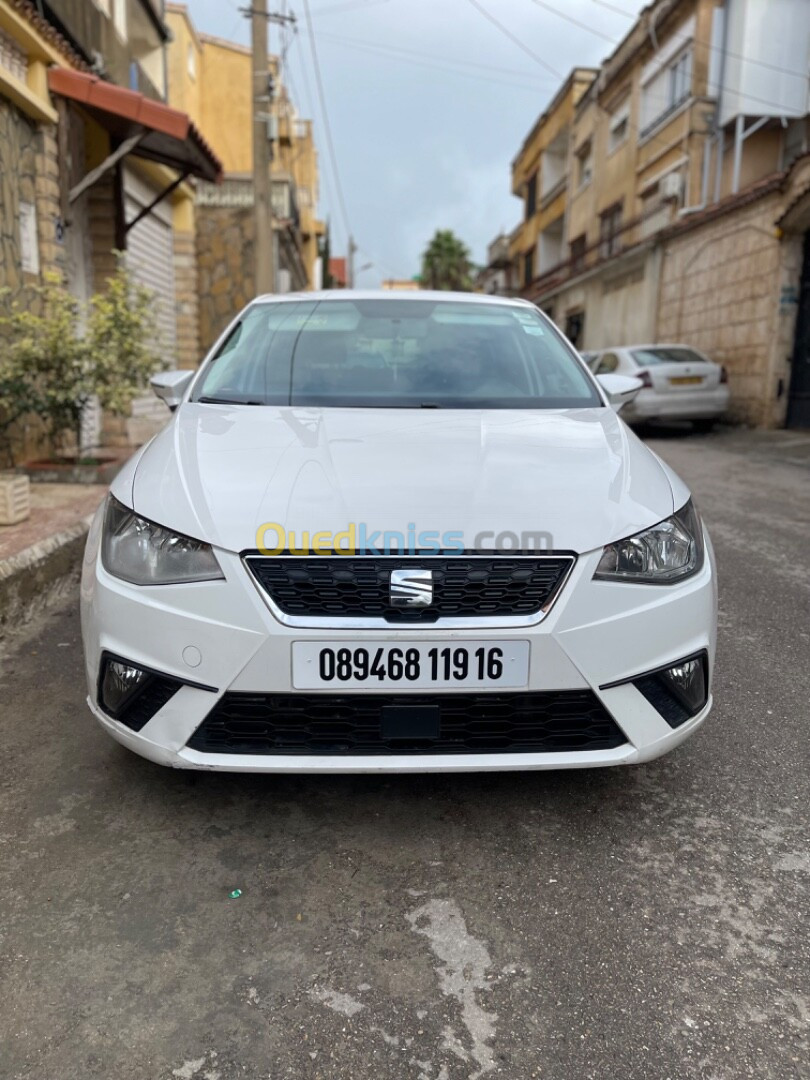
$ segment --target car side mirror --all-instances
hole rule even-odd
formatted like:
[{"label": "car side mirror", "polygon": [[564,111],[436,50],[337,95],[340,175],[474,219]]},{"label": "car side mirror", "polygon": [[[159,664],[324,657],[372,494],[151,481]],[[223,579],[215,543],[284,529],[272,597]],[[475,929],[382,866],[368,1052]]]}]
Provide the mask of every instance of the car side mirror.
[{"label": "car side mirror", "polygon": [[642,381],[636,377],[614,374],[601,374],[596,377],[612,408],[618,413],[623,406],[633,401],[643,387]]},{"label": "car side mirror", "polygon": [[174,370],[155,374],[151,377],[150,384],[157,397],[164,401],[172,413],[178,407],[191,381],[196,373],[194,370]]}]

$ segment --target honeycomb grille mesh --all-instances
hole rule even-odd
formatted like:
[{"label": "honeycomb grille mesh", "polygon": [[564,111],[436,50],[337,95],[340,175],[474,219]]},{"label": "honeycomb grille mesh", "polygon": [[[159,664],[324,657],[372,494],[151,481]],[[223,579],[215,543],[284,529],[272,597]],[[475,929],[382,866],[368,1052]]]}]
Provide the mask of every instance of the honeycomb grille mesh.
[{"label": "honeycomb grille mesh", "polygon": [[[540,612],[558,590],[573,562],[573,556],[529,557],[512,558],[507,556],[475,557],[456,555],[447,557],[401,558],[393,556],[317,556],[309,558],[249,556],[246,561],[254,577],[283,613],[298,617],[380,618],[393,623],[431,623],[440,618],[461,617],[531,616]],[[433,602],[428,606],[411,609],[390,606],[390,572],[397,569],[427,569],[433,571]]]},{"label": "honeycomb grille mesh", "polygon": [[[404,752],[439,754],[578,751],[609,749],[626,743],[626,738],[597,697],[590,690],[507,693],[400,694],[225,694],[188,741],[189,748],[206,753],[243,754],[356,755]],[[438,707],[439,713],[439,735],[437,739],[387,740],[382,737],[381,709],[393,705]]]}]

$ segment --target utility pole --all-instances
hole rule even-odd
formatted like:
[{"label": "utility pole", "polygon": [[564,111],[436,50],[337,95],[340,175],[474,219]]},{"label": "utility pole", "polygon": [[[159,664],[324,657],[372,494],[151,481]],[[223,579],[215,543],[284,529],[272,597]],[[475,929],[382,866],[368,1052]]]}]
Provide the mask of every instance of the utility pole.
[{"label": "utility pole", "polygon": [[355,284],[355,275],[354,264],[355,254],[358,250],[353,238],[354,237],[349,234],[347,248],[347,282],[348,288],[353,289]]},{"label": "utility pole", "polygon": [[255,252],[255,294],[273,293],[275,286],[274,244],[272,210],[272,190],[270,173],[271,147],[269,136],[269,122],[271,99],[268,77],[268,27],[267,0],[253,0],[249,11],[251,19],[253,89],[253,165]]},{"label": "utility pole", "polygon": [[268,22],[295,23],[295,16],[278,13],[267,13],[267,0],[252,0],[251,7],[239,9],[251,19],[253,95],[253,166],[255,253],[255,294],[273,293],[276,286],[275,243],[273,224],[271,165],[273,155],[271,136],[273,85],[268,68]]}]

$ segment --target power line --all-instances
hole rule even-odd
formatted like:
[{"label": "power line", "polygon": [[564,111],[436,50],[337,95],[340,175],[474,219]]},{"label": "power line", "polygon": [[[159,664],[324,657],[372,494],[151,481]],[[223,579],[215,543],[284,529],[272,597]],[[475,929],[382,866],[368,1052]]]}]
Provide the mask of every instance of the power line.
[{"label": "power line", "polygon": [[[320,40],[365,52],[371,55],[377,55],[452,75],[459,75],[473,79],[527,90],[536,93],[540,88],[540,81],[530,82],[519,82],[494,76],[480,74],[475,70],[468,71],[457,69],[423,59],[416,59],[421,55],[411,50],[403,50],[396,47],[357,41],[320,32]],[[525,78],[533,78],[527,74]]]},{"label": "power line", "polygon": [[308,0],[303,0],[305,16],[321,114],[323,122],[338,204],[347,238],[351,240],[352,233],[340,178],[333,138],[327,108],[322,76],[319,62],[310,8]]},{"label": "power line", "polygon": [[[685,42],[693,40],[698,44],[705,46],[714,51],[723,52],[728,56],[742,61],[760,65],[782,73],[801,78],[806,81],[808,77],[807,73],[800,73],[788,70],[764,61],[759,61],[754,58],[732,52],[720,46],[715,46],[708,42],[693,38],[689,35],[675,32],[672,37],[680,38]],[[604,40],[616,48],[620,41],[572,16],[567,12],[555,7],[546,0],[531,0],[535,5],[578,27]],[[782,108],[783,104],[747,92],[744,96],[765,105],[769,105],[775,108]],[[636,18],[625,11],[621,13],[629,17]],[[610,9],[618,11],[614,6],[610,4]],[[608,7],[606,3],[602,5]]]},{"label": "power line", "polygon": [[328,14],[335,14],[370,7],[378,4],[390,2],[390,0],[354,0],[349,2],[337,4],[315,11],[315,16],[319,18],[323,15]]},{"label": "power line", "polygon": [[[319,38],[341,43],[361,45],[405,54],[419,58],[437,61],[440,65],[449,64],[463,65],[478,70],[483,70],[531,79],[541,79],[532,72],[517,70],[512,68],[487,64],[458,57],[447,57],[432,53],[427,53],[402,46],[396,46],[381,42],[370,42],[362,39],[350,38],[320,31]],[[552,77],[556,80],[556,75]]]},{"label": "power line", "polygon": [[[696,43],[706,47],[715,52],[724,53],[729,57],[760,66],[779,73],[794,76],[805,80],[809,77],[807,72],[800,72],[775,64],[729,50],[720,45],[715,45],[702,39],[694,38]],[[639,16],[606,0],[591,0],[592,3],[630,19],[636,21]],[[672,36],[686,41],[691,40],[689,35],[675,31]],[[556,11],[561,17],[569,18],[560,11]],[[547,4],[540,5],[551,9]],[[618,45],[616,41],[610,42]]]},{"label": "power line", "polygon": [[486,19],[498,29],[501,33],[512,41],[522,51],[559,80],[564,81],[566,77],[526,45],[520,38],[515,35],[477,0],[467,0],[471,5]]}]

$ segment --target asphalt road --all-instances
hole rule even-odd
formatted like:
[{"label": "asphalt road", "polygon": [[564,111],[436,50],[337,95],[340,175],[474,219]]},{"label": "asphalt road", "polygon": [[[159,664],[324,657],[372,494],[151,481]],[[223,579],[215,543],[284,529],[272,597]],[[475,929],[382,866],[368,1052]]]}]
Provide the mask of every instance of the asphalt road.
[{"label": "asphalt road", "polygon": [[621,1080],[807,1078],[810,1070],[810,437],[743,433],[653,438],[653,444],[690,482],[712,531],[720,568],[721,630],[713,717],[698,735],[669,757],[641,768],[553,774],[373,778],[197,776],[160,769],[109,742],[84,709],[77,612],[66,608],[5,659],[0,685],[0,1077],[47,1079],[172,1080],[315,1078],[454,1080],[485,1077]]}]

